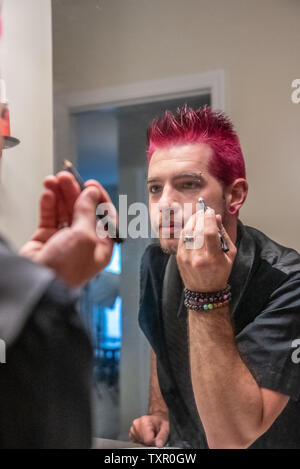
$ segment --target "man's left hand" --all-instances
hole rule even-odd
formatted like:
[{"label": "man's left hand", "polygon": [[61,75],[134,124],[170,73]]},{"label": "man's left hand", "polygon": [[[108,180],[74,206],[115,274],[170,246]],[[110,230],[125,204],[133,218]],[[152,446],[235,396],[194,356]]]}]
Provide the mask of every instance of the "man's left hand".
[{"label": "man's left hand", "polygon": [[[209,208],[204,214],[201,210],[193,214],[185,227],[182,231],[177,253],[177,261],[180,273],[185,287],[193,291],[204,292],[212,292],[224,289],[226,285],[231,272],[236,253],[236,248],[224,228],[222,224],[221,216],[215,214],[214,210]],[[193,232],[195,239],[197,239],[197,231],[195,231],[195,226],[202,226],[197,217],[204,217],[204,245],[200,248],[192,249],[188,249],[184,241],[185,234]],[[223,252],[218,231],[220,227],[223,236],[229,248],[229,252]]]}]

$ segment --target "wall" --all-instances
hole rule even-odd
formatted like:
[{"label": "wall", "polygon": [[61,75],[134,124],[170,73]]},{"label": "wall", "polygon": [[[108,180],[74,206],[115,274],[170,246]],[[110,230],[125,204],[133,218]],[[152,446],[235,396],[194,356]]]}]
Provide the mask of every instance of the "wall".
[{"label": "wall", "polygon": [[10,104],[11,122],[11,134],[22,141],[17,147],[4,151],[1,164],[0,215],[0,230],[12,243],[16,247],[20,247],[28,238],[36,227],[38,216],[38,202],[42,187],[42,181],[44,177],[52,172],[53,165],[52,96],[52,53],[51,8],[50,0],[5,0],[3,7],[3,36],[1,47],[1,72],[6,82],[7,90],[7,97]]}]

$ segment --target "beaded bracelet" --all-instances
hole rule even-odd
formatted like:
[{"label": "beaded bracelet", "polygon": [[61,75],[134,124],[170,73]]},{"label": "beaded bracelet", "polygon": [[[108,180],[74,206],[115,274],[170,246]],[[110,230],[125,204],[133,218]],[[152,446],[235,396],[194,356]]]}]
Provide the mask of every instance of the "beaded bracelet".
[{"label": "beaded bracelet", "polygon": [[231,288],[228,284],[225,289],[219,291],[213,292],[200,292],[192,291],[186,288],[184,289],[185,299],[184,305],[188,308],[197,311],[206,310],[210,310],[221,307],[229,303],[232,297],[231,292]]},{"label": "beaded bracelet", "polygon": [[187,309],[197,311],[211,311],[211,310],[223,307],[229,304],[230,300],[227,300],[221,303],[213,303],[201,305],[197,304],[190,303],[189,301],[185,300],[184,303]]},{"label": "beaded bracelet", "polygon": [[186,288],[184,290],[185,298],[189,300],[195,301],[201,303],[216,303],[224,300],[224,301],[228,299],[228,295],[230,295],[231,289],[230,285],[227,285],[225,289],[214,292],[199,292],[190,290]]}]

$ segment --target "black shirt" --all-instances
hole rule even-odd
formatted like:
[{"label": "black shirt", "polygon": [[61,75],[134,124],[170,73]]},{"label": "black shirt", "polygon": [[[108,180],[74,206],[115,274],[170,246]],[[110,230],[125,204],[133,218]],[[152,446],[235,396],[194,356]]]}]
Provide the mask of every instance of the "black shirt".
[{"label": "black shirt", "polygon": [[53,272],[12,253],[1,241],[0,249],[0,339],[4,340],[7,348],[6,363],[0,365],[0,448],[89,448],[91,444],[91,408],[90,403],[91,381],[91,348],[89,340],[82,326],[76,308],[77,295],[54,276]]},{"label": "black shirt", "polygon": [[[300,365],[295,345],[300,337],[300,257],[297,252],[279,245],[259,231],[238,223],[238,250],[229,281],[233,296],[231,306],[233,324],[237,346],[241,356],[260,387],[267,388],[290,396],[289,403],[268,431],[253,444],[250,448],[300,448]],[[156,353],[160,389],[169,409],[170,423],[170,444],[178,446],[200,448],[208,448],[202,423],[197,411],[192,388],[189,367],[187,312],[183,302],[183,285],[177,268],[175,256],[169,256],[163,253],[158,244],[147,247],[142,260],[141,271],[141,293],[139,319],[140,325]],[[169,276],[164,276],[167,267]]]}]

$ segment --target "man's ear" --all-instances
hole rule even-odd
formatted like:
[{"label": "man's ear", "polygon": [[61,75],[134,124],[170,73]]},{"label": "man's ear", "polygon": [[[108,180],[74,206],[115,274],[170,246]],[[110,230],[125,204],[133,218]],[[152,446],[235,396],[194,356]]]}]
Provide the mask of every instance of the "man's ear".
[{"label": "man's ear", "polygon": [[227,188],[225,192],[226,206],[227,213],[233,215],[239,212],[240,209],[244,203],[246,199],[248,191],[248,185],[247,181],[243,178],[238,178]]}]

